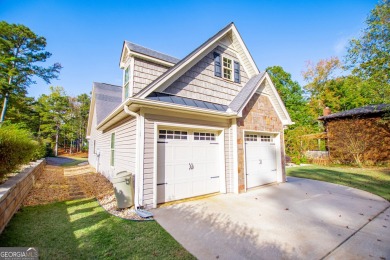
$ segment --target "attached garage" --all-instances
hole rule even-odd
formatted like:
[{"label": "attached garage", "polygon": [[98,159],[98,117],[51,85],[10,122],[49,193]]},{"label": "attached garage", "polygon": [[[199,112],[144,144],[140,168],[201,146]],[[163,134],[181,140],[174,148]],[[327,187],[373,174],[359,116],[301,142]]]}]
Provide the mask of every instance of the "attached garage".
[{"label": "attached garage", "polygon": [[274,134],[262,133],[245,133],[245,157],[246,187],[251,188],[271,183],[277,182],[277,150],[276,139]]},{"label": "attached garage", "polygon": [[222,173],[221,160],[221,144],[218,140],[218,132],[213,131],[190,129],[158,128],[157,153],[157,203],[161,203],[193,197],[213,193],[220,192],[221,179],[220,174]]}]

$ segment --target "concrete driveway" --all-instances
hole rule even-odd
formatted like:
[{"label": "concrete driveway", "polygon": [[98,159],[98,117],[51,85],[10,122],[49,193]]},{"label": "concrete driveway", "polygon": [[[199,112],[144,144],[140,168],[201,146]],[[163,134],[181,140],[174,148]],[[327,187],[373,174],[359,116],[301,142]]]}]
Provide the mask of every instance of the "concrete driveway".
[{"label": "concrete driveway", "polygon": [[156,221],[190,252],[199,259],[355,259],[390,259],[390,203],[375,195],[360,190],[318,181],[289,177],[287,183],[256,189],[243,194],[223,194],[203,199],[163,207],[153,210]]}]

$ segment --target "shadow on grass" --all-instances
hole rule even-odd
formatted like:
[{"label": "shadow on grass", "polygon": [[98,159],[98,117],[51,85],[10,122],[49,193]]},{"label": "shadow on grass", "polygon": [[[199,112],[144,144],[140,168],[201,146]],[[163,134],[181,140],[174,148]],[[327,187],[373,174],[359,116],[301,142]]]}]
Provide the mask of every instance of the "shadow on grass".
[{"label": "shadow on grass", "polygon": [[362,173],[358,173],[356,169],[355,170],[341,169],[337,169],[317,167],[298,167],[296,168],[291,168],[287,171],[289,176],[312,179],[317,180],[334,183],[351,187],[367,191],[382,197],[389,201],[390,201],[390,185],[389,170],[387,169],[373,170],[369,169],[366,171],[363,169],[358,169],[362,171]]},{"label": "shadow on grass", "polygon": [[22,208],[14,217],[0,236],[0,246],[4,247],[27,246],[39,247],[40,259],[86,259],[94,258],[117,259],[162,257],[160,258],[192,258],[192,256],[154,221],[136,222],[122,219],[111,215],[104,211],[94,199],[84,199],[84,200],[61,202],[45,205],[26,207]]}]

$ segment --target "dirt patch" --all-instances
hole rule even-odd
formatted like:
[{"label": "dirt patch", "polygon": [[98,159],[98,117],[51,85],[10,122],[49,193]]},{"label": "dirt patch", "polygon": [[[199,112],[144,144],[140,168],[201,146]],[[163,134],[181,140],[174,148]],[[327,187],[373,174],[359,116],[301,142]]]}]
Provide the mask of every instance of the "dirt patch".
[{"label": "dirt patch", "polygon": [[46,204],[59,201],[64,201],[69,199],[69,184],[68,179],[64,177],[63,172],[63,168],[57,166],[47,165],[44,170],[40,177],[36,182],[32,189],[26,198],[23,203],[24,206],[29,206],[33,205]]}]

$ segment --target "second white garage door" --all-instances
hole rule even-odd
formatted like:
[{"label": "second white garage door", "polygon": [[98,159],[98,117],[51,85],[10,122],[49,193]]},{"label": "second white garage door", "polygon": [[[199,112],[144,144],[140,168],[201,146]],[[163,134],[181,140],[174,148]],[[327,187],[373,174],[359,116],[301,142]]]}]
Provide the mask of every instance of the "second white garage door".
[{"label": "second white garage door", "polygon": [[217,134],[213,132],[193,130],[193,131],[172,129],[159,129],[159,136],[157,147],[157,202],[160,203],[192,197],[221,191],[220,190],[220,179],[219,144],[216,139]]},{"label": "second white garage door", "polygon": [[246,168],[247,188],[250,188],[270,183],[277,181],[276,154],[276,148],[273,136],[268,134],[245,134],[245,144]]}]

